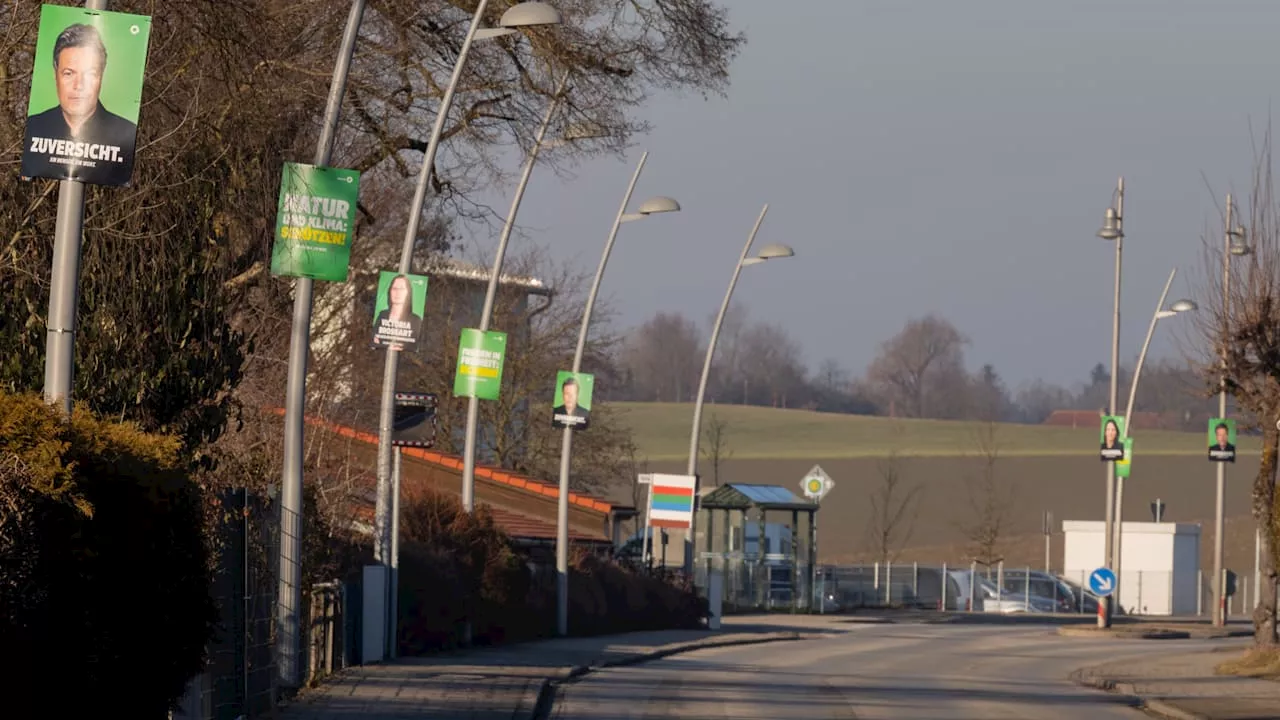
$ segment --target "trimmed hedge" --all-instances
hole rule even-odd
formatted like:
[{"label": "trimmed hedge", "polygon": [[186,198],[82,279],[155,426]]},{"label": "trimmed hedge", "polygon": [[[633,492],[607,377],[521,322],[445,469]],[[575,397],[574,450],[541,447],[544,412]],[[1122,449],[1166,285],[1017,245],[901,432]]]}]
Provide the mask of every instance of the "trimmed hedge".
[{"label": "trimmed hedge", "polygon": [[163,716],[182,695],[187,680],[204,668],[206,644],[212,634],[215,612],[209,593],[208,551],[203,531],[200,491],[189,479],[177,439],[143,433],[131,425],[99,420],[78,409],[68,424],[38,396],[0,393],[0,645],[13,666],[5,675],[4,706],[19,716],[86,716],[121,711],[142,716]]},{"label": "trimmed hedge", "polygon": [[[432,491],[406,500],[402,507],[398,605],[400,654],[414,655],[461,646],[465,622],[470,621],[473,645],[492,645],[551,636],[555,630],[555,573],[536,574],[511,547],[510,541],[481,504],[471,516],[463,512],[459,500]],[[612,634],[639,630],[698,627],[705,615],[705,602],[689,589],[595,556],[585,555],[576,558],[570,570],[570,632],[574,635]]]}]

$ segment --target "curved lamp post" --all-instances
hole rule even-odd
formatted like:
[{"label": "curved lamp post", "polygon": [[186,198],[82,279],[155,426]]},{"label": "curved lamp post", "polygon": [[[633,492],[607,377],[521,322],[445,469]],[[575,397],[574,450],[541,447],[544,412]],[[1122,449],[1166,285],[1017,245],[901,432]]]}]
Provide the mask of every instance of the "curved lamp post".
[{"label": "curved lamp post", "polygon": [[[1225,504],[1225,463],[1217,462],[1216,467],[1216,488],[1214,550],[1214,574],[1212,584],[1214,595],[1214,606],[1212,616],[1212,624],[1219,627],[1225,624],[1224,546],[1223,539]],[[1229,318],[1230,294],[1230,258],[1245,256],[1251,253],[1253,249],[1244,241],[1245,233],[1244,228],[1235,222],[1232,197],[1228,195],[1226,199],[1226,219],[1224,229],[1223,262],[1223,315]],[[1218,409],[1220,418],[1226,418],[1226,348],[1223,346],[1223,377],[1220,385]]]},{"label": "curved lamp post", "polygon": [[[418,234],[425,199],[443,129],[471,46],[475,39],[486,39],[512,34],[519,28],[560,24],[561,16],[554,7],[540,2],[526,2],[511,7],[501,17],[498,28],[479,28],[489,0],[479,0],[436,115],[418,178],[402,244],[398,272],[405,275],[411,272],[413,250]],[[395,587],[391,515],[395,503],[393,497],[394,454],[391,443],[394,420],[394,397],[398,372],[398,349],[389,345],[386,350],[380,406],[376,501],[374,525],[375,545],[375,559],[382,565],[389,568],[387,594]],[[504,245],[500,247],[494,272],[490,279],[489,291],[486,297],[486,311],[491,306],[506,237],[504,232]],[[393,654],[396,620],[388,612],[386,647],[388,654]],[[558,91],[548,111],[548,118],[553,111],[560,95]],[[539,142],[546,129],[545,121],[539,132]],[[531,163],[526,168],[525,183]]]},{"label": "curved lamp post", "polygon": [[[651,215],[679,211],[681,207],[677,201],[669,197],[659,196],[648,199],[633,213],[625,212],[647,158],[646,151],[641,157],[629,184],[607,240],[585,304],[572,364],[572,372],[576,374],[580,369],[594,304],[620,224],[643,219]],[[557,584],[557,634],[567,636],[568,610],[568,508],[569,480],[573,427],[566,426],[563,430],[559,472],[556,550]]]},{"label": "curved lamp post", "polygon": [[[1171,272],[1157,304],[1156,310],[1152,317],[1135,369],[1126,405],[1124,428],[1120,438],[1121,442],[1130,435],[1130,430],[1133,423],[1132,414],[1139,379],[1156,325],[1159,320],[1172,317],[1178,314],[1197,310],[1198,306],[1193,300],[1183,299],[1174,302],[1167,310],[1163,309],[1170,287],[1176,274],[1176,268]],[[1121,577],[1122,559],[1124,477],[1117,477],[1115,500],[1116,516],[1113,543],[1115,559],[1113,568],[1117,579],[1117,588],[1111,595],[1118,603],[1120,591],[1123,585]]]},{"label": "curved lamp post", "polygon": [[[1118,402],[1117,374],[1119,359],[1121,276],[1123,244],[1124,192],[1124,181],[1122,176],[1118,181],[1114,206],[1106,208],[1103,227],[1096,233],[1099,238],[1115,242],[1114,290],[1110,380],[1108,413],[1112,415],[1116,413]],[[1104,534],[1104,565],[1109,568],[1114,567],[1114,548],[1112,542],[1115,511],[1115,490],[1116,470],[1114,461],[1106,461],[1106,492]],[[1098,627],[1110,627],[1114,604],[1112,595],[1108,595],[1099,602]]]},{"label": "curved lamp post", "polygon": [[[759,264],[769,260],[791,257],[795,254],[791,247],[781,244],[770,244],[765,246],[753,257],[747,256],[768,210],[768,204],[765,204],[749,235],[735,268],[714,325],[705,357],[694,408],[690,440],[690,447],[686,474],[691,476],[696,474],[698,456],[701,418],[706,388],[718,337],[739,276],[743,267]],[[692,523],[685,540],[684,566],[686,574],[692,576],[694,528]],[[694,515],[696,524],[696,507]]]},{"label": "curved lamp post", "polygon": [[[463,42],[449,83],[441,101],[420,171],[402,245],[398,272],[406,274],[411,271],[413,248],[417,238],[424,202],[445,122],[473,40],[490,38],[510,34],[517,28],[560,23],[560,15],[552,6],[536,2],[523,3],[512,7],[502,16],[499,28],[486,29],[482,34],[480,24],[489,0],[479,0],[468,33]],[[388,517],[391,504],[392,453],[391,438],[394,419],[394,397],[398,368],[398,350],[393,346],[387,346],[385,359],[379,421],[379,448],[377,466],[377,499],[375,513],[375,556],[383,565],[389,562],[390,537]],[[487,327],[487,311],[491,304],[504,247],[500,246],[485,303],[486,311],[481,327]]]}]

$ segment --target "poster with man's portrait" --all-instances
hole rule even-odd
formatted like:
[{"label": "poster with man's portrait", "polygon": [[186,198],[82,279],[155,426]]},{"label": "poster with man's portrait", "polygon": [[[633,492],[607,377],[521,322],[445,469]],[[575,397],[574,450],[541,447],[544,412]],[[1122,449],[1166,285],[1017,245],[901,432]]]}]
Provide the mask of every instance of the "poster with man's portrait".
[{"label": "poster with man's portrait", "polygon": [[375,304],[373,327],[375,345],[401,350],[406,346],[415,344],[420,340],[429,278],[423,276],[397,273],[393,271],[381,271]]},{"label": "poster with man's portrait", "polygon": [[72,180],[95,185],[122,186],[130,184],[134,167],[136,134],[152,19],[147,16],[46,4],[42,8],[33,69],[21,166],[22,177]]},{"label": "poster with man's portrait", "polygon": [[568,371],[559,371],[557,375],[555,395],[553,401],[552,425],[556,428],[571,428],[575,430],[582,430],[588,428],[593,390],[594,375],[583,373],[575,373]]},{"label": "poster with man's portrait", "polygon": [[1100,438],[1101,442],[1100,457],[1102,461],[1115,461],[1122,460],[1125,456],[1124,445],[1122,439],[1125,418],[1121,416],[1103,416],[1101,420],[1101,427]]},{"label": "poster with man's portrait", "polygon": [[1215,462],[1235,462],[1236,456],[1236,448],[1237,432],[1235,419],[1226,418],[1213,418],[1209,420],[1208,437],[1208,459]]}]

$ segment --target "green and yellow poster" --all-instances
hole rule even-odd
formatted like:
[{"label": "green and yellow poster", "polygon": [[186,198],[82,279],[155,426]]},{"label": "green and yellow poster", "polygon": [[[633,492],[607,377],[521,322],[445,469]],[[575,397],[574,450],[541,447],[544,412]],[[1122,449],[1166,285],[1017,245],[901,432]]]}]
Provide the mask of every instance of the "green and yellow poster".
[{"label": "green and yellow poster", "polygon": [[1124,454],[1123,459],[1116,461],[1115,466],[1116,472],[1116,476],[1122,478],[1128,478],[1130,475],[1132,460],[1133,439],[1126,437],[1123,442],[1123,450]]},{"label": "green and yellow poster", "polygon": [[586,429],[589,423],[594,381],[593,375],[586,373],[576,373],[568,371],[558,371],[553,402],[552,425],[556,428],[570,427],[576,430]]},{"label": "green and yellow poster", "polygon": [[485,400],[498,400],[504,363],[507,337],[505,333],[466,328],[461,333],[453,394],[459,397],[474,397]]},{"label": "green and yellow poster", "polygon": [[1100,457],[1102,461],[1118,461],[1124,459],[1124,446],[1121,440],[1123,434],[1125,418],[1121,416],[1103,416],[1101,420],[1100,437],[1101,444]]},{"label": "green and yellow poster", "polygon": [[353,170],[286,163],[283,168],[271,268],[273,274],[279,276],[307,277],[316,280],[343,282],[347,280],[356,213],[360,173]]},{"label": "green and yellow poster", "polygon": [[34,60],[21,165],[22,177],[70,180],[99,185],[122,186],[131,183],[135,157],[136,135],[151,26],[148,16],[48,4],[42,5]]}]

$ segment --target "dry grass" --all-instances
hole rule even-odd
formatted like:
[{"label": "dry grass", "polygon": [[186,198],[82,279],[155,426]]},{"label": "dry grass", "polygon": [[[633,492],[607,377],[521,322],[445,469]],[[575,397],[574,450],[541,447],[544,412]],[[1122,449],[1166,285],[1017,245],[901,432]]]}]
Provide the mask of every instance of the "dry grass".
[{"label": "dry grass", "polygon": [[1219,674],[1280,681],[1280,650],[1262,650],[1255,648],[1248,651],[1242,656],[1232,660],[1221,663],[1214,670]]},{"label": "dry grass", "polygon": [[[961,456],[974,453],[978,423],[957,421],[907,420],[751,406],[710,404],[704,407],[704,424],[713,413],[726,423],[725,435],[735,460],[886,457],[892,449],[902,456],[931,457]],[[654,461],[687,459],[692,403],[609,403],[633,433],[641,457]],[[1099,431],[1097,427],[1077,428],[1002,423],[998,430],[1002,456],[1097,456]],[[1205,434],[1163,431],[1134,432],[1136,462],[1150,455],[1205,456]],[[1257,440],[1241,436],[1239,446],[1242,455],[1258,450]]]}]

